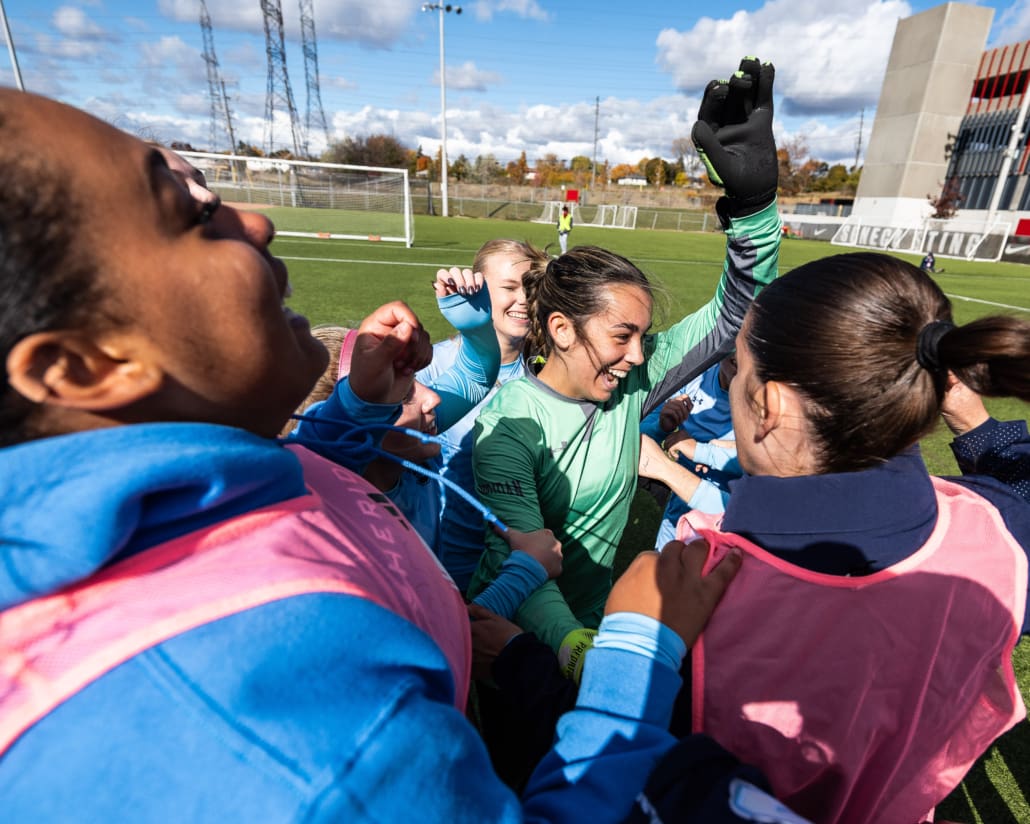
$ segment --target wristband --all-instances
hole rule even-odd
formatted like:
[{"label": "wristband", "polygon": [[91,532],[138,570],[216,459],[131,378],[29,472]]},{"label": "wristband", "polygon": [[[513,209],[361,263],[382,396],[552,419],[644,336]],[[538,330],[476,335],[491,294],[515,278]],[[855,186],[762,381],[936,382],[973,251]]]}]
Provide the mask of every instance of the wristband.
[{"label": "wristband", "polygon": [[592,648],[594,638],[597,634],[597,630],[585,628],[578,628],[568,633],[563,640],[558,652],[559,662],[563,675],[578,684],[581,677],[584,659],[587,651]]}]

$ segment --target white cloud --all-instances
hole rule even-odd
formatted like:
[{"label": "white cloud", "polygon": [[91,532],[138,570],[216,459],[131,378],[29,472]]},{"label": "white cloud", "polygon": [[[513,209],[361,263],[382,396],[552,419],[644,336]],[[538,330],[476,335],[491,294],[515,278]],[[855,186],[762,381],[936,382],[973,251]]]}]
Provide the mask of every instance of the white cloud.
[{"label": "white cloud", "polygon": [[[316,36],[320,42],[327,38],[360,43],[374,47],[385,48],[395,43],[404,35],[421,4],[416,0],[319,0],[315,9]],[[221,29],[260,33],[263,37],[264,27],[260,4],[257,0],[213,0],[207,4],[214,32]],[[180,22],[195,22],[198,18],[198,5],[196,0],[158,0],[158,7],[162,14]],[[300,39],[299,11],[295,2],[283,3],[283,21],[284,35],[289,39]]]},{"label": "white cloud", "polygon": [[[486,91],[488,86],[496,84],[504,80],[501,76],[495,73],[477,68],[473,62],[467,61],[460,66],[447,66],[447,89],[470,91]],[[434,73],[433,80],[434,84],[439,84],[439,69]]]},{"label": "white cloud", "polygon": [[95,40],[105,40],[110,39],[108,34],[98,25],[87,18],[85,12],[80,8],[68,6],[62,6],[55,10],[52,20],[54,27],[60,35],[71,38]]},{"label": "white cloud", "polygon": [[39,34],[35,43],[42,54],[62,60],[82,60],[86,61],[96,58],[106,50],[104,44],[94,41],[82,41],[57,38],[44,34]]},{"label": "white cloud", "polygon": [[[263,33],[263,20],[259,1],[251,0],[212,0],[206,4],[215,31],[219,28]],[[199,2],[195,0],[158,0],[158,8],[161,14],[180,22],[199,23]]]},{"label": "white cloud", "polygon": [[664,29],[657,38],[659,66],[671,74],[679,88],[698,93],[711,78],[714,66],[726,77],[737,67],[726,56],[754,54],[777,65],[776,94],[782,97],[783,112],[788,115],[852,113],[864,106],[874,106],[878,98],[898,19],[910,15],[911,7],[903,0],[876,0],[859,4],[849,0],[772,0],[753,12],[740,11],[725,19],[702,18],[689,30]]},{"label": "white cloud", "polygon": [[990,40],[992,44],[1002,45],[1016,43],[1030,38],[1030,0],[1018,0],[994,18]]},{"label": "white cloud", "polygon": [[506,13],[511,13],[523,18],[547,21],[552,17],[534,0],[479,0],[470,5],[477,19],[484,21],[491,20],[495,14]]},{"label": "white cloud", "polygon": [[63,60],[92,60],[104,53],[108,45],[117,41],[118,37],[90,20],[81,8],[69,6],[61,6],[55,10],[51,18],[51,23],[56,34],[42,33],[36,36],[36,44],[39,51],[46,55]]}]

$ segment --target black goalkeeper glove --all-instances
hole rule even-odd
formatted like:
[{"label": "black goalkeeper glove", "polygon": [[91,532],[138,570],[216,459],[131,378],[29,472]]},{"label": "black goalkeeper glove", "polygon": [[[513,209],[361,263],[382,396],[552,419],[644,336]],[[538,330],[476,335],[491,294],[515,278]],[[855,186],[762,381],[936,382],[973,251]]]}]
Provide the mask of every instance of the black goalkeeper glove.
[{"label": "black goalkeeper glove", "polygon": [[772,130],[774,66],[770,63],[761,63],[755,57],[746,57],[740,63],[740,68],[729,81],[712,80],[706,88],[692,132],[692,139],[712,183],[725,189],[727,195],[717,203],[717,210],[725,225],[729,218],[740,217],[756,213],[772,202],[776,195],[778,180],[778,158]]}]

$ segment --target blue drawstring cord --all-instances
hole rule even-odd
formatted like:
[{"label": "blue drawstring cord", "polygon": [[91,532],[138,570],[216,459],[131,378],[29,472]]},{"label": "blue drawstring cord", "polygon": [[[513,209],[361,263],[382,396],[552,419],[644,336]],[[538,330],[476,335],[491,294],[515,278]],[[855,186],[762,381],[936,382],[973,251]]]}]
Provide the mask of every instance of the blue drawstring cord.
[{"label": "blue drawstring cord", "polygon": [[436,443],[446,450],[455,452],[457,448],[442,438],[412,429],[386,424],[355,425],[350,421],[298,414],[291,416],[296,420],[339,427],[344,430],[342,436],[333,440],[323,440],[305,437],[290,437],[279,441],[313,448],[318,453],[331,458],[332,453],[344,451],[354,464],[367,464],[375,457],[385,457],[398,463],[404,468],[438,483],[452,490],[482,514],[485,521],[503,532],[507,532],[508,528],[492,511],[466,490],[440,474],[421,465],[385,450],[375,444],[374,433],[397,432],[416,439],[422,443]]}]

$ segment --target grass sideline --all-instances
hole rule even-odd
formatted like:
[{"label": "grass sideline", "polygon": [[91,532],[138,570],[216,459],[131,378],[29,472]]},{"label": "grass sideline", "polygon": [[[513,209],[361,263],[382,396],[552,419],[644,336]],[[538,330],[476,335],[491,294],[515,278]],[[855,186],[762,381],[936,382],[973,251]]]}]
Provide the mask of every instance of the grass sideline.
[{"label": "grass sideline", "polygon": [[[554,227],[543,224],[416,216],[416,243],[411,249],[392,243],[279,238],[272,249],[287,262],[294,291],[290,307],[307,315],[312,322],[356,326],[371,310],[389,300],[403,299],[418,313],[435,342],[453,332],[437,311],[431,285],[438,267],[470,266],[476,250],[487,240],[499,237],[523,238],[540,246],[558,246]],[[660,330],[708,299],[714,290],[724,257],[725,241],[723,234],[604,229],[576,226],[571,236],[571,245],[592,244],[603,246],[631,258],[659,287],[654,326]],[[1030,724],[1024,722],[1008,733],[972,768],[961,786],[938,808],[938,819],[981,824],[1016,824],[1030,820]],[[1017,264],[938,259],[945,271],[936,278],[953,303],[956,322],[963,323],[982,315],[1000,312],[1030,316],[1030,267]],[[639,492],[617,558],[617,569],[623,568],[637,551],[651,548],[661,512],[649,493]],[[787,239],[780,248],[781,274],[808,261],[851,250],[822,242]],[[948,444],[951,439],[943,426],[923,443],[924,459],[932,472],[946,475],[959,473]],[[1023,639],[1013,659],[1025,701],[1030,705],[1030,639]],[[988,399],[988,407],[995,416],[1005,419],[1030,418],[1030,405],[1007,399]],[[918,256],[898,254],[902,258],[918,264]],[[273,221],[278,210],[269,209]]]}]

